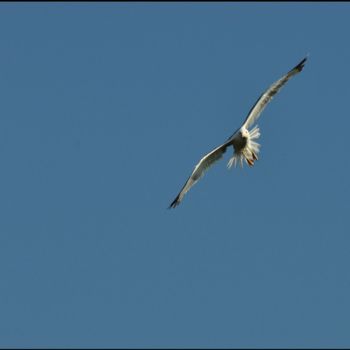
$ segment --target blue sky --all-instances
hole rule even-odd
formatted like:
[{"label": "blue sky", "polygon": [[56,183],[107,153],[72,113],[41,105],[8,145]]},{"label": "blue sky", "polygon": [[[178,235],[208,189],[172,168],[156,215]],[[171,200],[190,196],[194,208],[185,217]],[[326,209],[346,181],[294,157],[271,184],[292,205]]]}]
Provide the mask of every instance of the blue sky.
[{"label": "blue sky", "polygon": [[[348,148],[349,109],[350,3],[95,3],[1,3],[0,8],[0,213],[0,347],[350,347],[350,272],[349,188],[350,170]],[[299,62],[307,54],[311,54],[303,72],[290,80],[265,110],[258,122],[262,134],[260,159],[253,168],[226,170],[229,153],[194,186],[175,210],[166,209],[179,191],[198,160],[206,153],[226,140],[241,124],[256,98],[272,83]]]}]

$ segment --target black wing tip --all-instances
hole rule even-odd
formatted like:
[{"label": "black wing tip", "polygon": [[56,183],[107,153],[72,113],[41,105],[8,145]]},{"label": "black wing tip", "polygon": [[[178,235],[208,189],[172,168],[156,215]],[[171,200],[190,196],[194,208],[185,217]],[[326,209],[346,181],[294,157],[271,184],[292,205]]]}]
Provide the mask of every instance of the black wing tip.
[{"label": "black wing tip", "polygon": [[301,72],[304,67],[305,64],[309,56],[309,54],[307,54],[305,58],[294,67],[293,70],[298,70],[296,71]]},{"label": "black wing tip", "polygon": [[179,197],[178,195],[173,202],[169,205],[168,209],[174,208],[180,204]]}]

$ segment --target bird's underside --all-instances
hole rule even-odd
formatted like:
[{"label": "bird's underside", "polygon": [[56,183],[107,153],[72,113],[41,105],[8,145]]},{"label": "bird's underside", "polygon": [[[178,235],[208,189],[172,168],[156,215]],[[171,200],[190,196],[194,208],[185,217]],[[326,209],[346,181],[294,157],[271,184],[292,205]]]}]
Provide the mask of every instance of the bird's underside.
[{"label": "bird's underside", "polygon": [[201,158],[181,190],[169,207],[170,208],[174,208],[179,205],[185,195],[189,190],[204,174],[215,162],[222,158],[227,149],[232,147],[233,151],[233,154],[228,163],[228,168],[239,163],[242,168],[244,161],[251,167],[253,166],[255,161],[258,160],[258,156],[260,145],[255,141],[260,137],[260,132],[257,126],[250,130],[249,129],[256,121],[266,106],[288,80],[293,76],[301,72],[308,57],[306,57],[286,74],[269,87],[258,99],[249,112],[242,126],[221,145],[217,147]]}]

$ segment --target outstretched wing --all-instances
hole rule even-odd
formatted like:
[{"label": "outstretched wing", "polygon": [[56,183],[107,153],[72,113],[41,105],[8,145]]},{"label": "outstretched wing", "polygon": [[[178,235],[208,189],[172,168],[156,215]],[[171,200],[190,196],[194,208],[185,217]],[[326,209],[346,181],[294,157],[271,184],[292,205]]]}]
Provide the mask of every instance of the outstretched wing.
[{"label": "outstretched wing", "polygon": [[246,119],[242,125],[247,129],[254,124],[266,106],[270,101],[279,91],[288,80],[293,76],[301,72],[305,64],[307,57],[306,57],[298,64],[285,75],[277,81],[270,86],[258,99],[255,104],[250,110]]},{"label": "outstretched wing", "polygon": [[196,184],[200,178],[204,175],[205,171],[209,169],[215,162],[222,158],[223,154],[225,153],[226,149],[231,142],[227,142],[216,148],[204,156],[195,167],[192,173],[179,193],[175,199],[170,205],[169,208],[175,208],[180,203],[184,196],[194,184]]}]

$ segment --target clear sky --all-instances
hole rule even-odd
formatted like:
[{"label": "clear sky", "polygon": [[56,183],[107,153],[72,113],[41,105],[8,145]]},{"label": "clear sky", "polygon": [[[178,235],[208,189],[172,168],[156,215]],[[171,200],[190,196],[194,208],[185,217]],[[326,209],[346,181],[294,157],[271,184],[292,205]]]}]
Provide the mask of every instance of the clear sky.
[{"label": "clear sky", "polygon": [[[350,187],[350,169],[348,140],[350,88],[350,3],[99,3],[0,3],[0,277],[0,347],[350,347]],[[262,134],[260,158],[252,168],[226,170],[231,150],[188,192],[180,206],[173,210],[167,210],[199,159],[206,153],[223,142],[240,126],[257,97],[273,82],[298,63],[307,53],[309,58],[302,73],[292,78],[267,107],[258,122]]]}]

